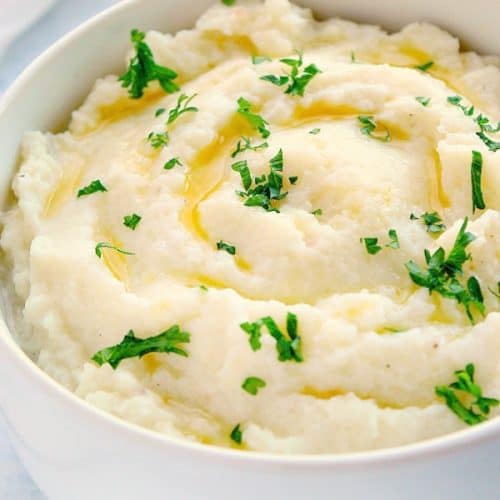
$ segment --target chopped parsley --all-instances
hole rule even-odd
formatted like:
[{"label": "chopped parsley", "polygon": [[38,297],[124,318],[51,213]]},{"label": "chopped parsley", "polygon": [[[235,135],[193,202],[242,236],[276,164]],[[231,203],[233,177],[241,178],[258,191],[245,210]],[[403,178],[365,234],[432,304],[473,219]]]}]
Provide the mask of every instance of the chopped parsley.
[{"label": "chopped parsley", "polygon": [[244,322],[239,327],[249,335],[249,342],[253,352],[261,349],[262,326],[266,327],[269,333],[276,341],[276,346],[279,361],[290,361],[303,362],[303,357],[301,351],[301,338],[298,334],[298,322],[296,314],[288,312],[287,317],[286,328],[288,337],[282,333],[273,318],[268,316],[254,322]]},{"label": "chopped parsley", "polygon": [[399,249],[400,247],[399,239],[397,233],[398,232],[394,229],[389,229],[388,234],[390,241],[386,246],[387,247],[394,249]]},{"label": "chopped parsley", "polygon": [[277,155],[270,160],[270,169],[269,174],[256,177],[253,180],[246,160],[237,162],[232,165],[232,170],[239,173],[244,187],[244,191],[237,191],[237,194],[245,200],[244,206],[258,206],[270,212],[279,212],[279,210],[272,204],[283,199],[287,196],[288,192],[282,192],[283,184],[283,178],[282,174],[283,168],[283,151],[280,149]]},{"label": "chopped parsley", "polygon": [[251,323],[247,322],[240,324],[240,328],[249,335],[249,342],[252,349],[254,351],[260,350],[261,346],[261,338],[262,334],[261,332],[262,322],[263,321],[259,320]]},{"label": "chopped parsley", "polygon": [[350,59],[352,64],[353,62],[353,64],[357,62],[356,59],[356,55],[354,51],[351,51],[350,54]]},{"label": "chopped parsley", "polygon": [[425,72],[427,71],[434,66],[434,62],[433,61],[429,61],[421,65],[417,65],[413,67],[423,72]]},{"label": "chopped parsley", "polygon": [[[241,424],[237,424],[232,430],[230,434],[230,439],[237,444],[241,445],[243,434],[241,428]],[[225,1],[231,1],[229,0],[222,0]]]},{"label": "chopped parsley", "polygon": [[258,391],[262,388],[266,387],[266,382],[263,380],[257,377],[250,377],[246,378],[241,387],[247,392],[252,395],[257,395]]},{"label": "chopped parsley", "polygon": [[313,210],[311,213],[312,215],[317,216],[321,216],[322,214],[323,213],[321,208],[320,208]]},{"label": "chopped parsley", "polygon": [[488,148],[490,151],[495,152],[500,149],[500,142],[496,141],[495,141],[486,135],[485,133],[481,131],[482,132],[477,132],[476,134],[483,142]]},{"label": "chopped parsley", "polygon": [[202,290],[204,292],[208,292],[208,290],[207,286],[206,286],[202,284],[203,285],[199,285],[200,290]]},{"label": "chopped parsley", "polygon": [[173,157],[175,158],[172,158],[165,163],[163,168],[166,170],[170,170],[174,168],[176,166],[181,166],[183,165],[181,162],[178,157]]},{"label": "chopped parsley", "polygon": [[192,96],[188,96],[185,94],[181,94],[178,99],[175,107],[170,110],[168,116],[167,125],[169,125],[179,118],[182,114],[190,112],[197,112],[199,111],[198,107],[190,106],[191,101],[198,95],[194,93]]},{"label": "chopped parsley", "polygon": [[298,176],[290,176],[288,179],[291,185],[295,185],[296,184],[298,180]]},{"label": "chopped parsley", "polygon": [[318,135],[321,131],[321,129],[319,128],[314,128],[308,132],[310,133],[308,134],[314,135]]},{"label": "chopped parsley", "polygon": [[446,227],[441,218],[437,212],[424,212],[419,218],[412,213],[410,216],[410,220],[416,220],[420,219],[426,228],[427,232],[434,234],[439,234],[445,231]]},{"label": "chopped parsley", "polygon": [[237,102],[238,104],[238,108],[237,112],[247,120],[251,127],[259,132],[263,139],[267,139],[270,135],[270,131],[267,127],[268,123],[263,117],[251,111],[252,104],[248,101],[242,97],[240,97]]},{"label": "chopped parsley", "polygon": [[145,89],[151,81],[157,81],[165,92],[169,93],[173,93],[180,89],[174,81],[178,76],[176,72],[169,68],[156,64],[151,49],[144,41],[145,33],[135,29],[131,31],[131,39],[136,51],[136,55],[130,60],[128,70],[119,79],[123,88],[128,88],[129,96],[133,99],[138,99],[142,97]]},{"label": "chopped parsley", "polygon": [[235,256],[236,252],[236,247],[228,243],[221,240],[217,242],[217,249],[225,251],[231,255]]},{"label": "chopped parsley", "polygon": [[497,283],[497,289],[496,293],[493,289],[489,288],[488,289],[496,298],[500,299],[500,281],[498,282]]},{"label": "chopped parsley", "polygon": [[98,192],[107,192],[107,188],[104,186],[100,180],[94,180],[88,185],[80,189],[77,194],[77,197],[79,197],[92,194]]},{"label": "chopped parsley", "polygon": [[291,69],[289,73],[280,76],[268,75],[261,77],[261,80],[267,81],[277,86],[287,86],[284,92],[291,95],[304,96],[305,88],[316,75],[321,72],[315,64],[311,64],[302,69],[303,63],[303,56],[302,52],[297,52],[298,56],[296,59],[292,58],[286,58],[280,59],[280,62],[290,67]]},{"label": "chopped parsley", "polygon": [[155,113],[155,117],[158,117],[165,113],[165,108],[158,108]]},{"label": "chopped parsley", "polygon": [[252,145],[250,139],[246,137],[241,137],[237,144],[236,149],[231,153],[231,157],[234,158],[239,154],[250,150],[255,152],[264,149],[268,147],[268,143],[264,142],[256,145]]},{"label": "chopped parsley", "polygon": [[361,239],[362,243],[363,241],[367,252],[371,255],[375,255],[376,254],[382,250],[382,248],[378,243],[378,238],[374,237],[366,237]]},{"label": "chopped parsley", "polygon": [[385,130],[385,134],[381,135],[375,132],[377,125],[374,121],[374,116],[358,116],[358,121],[360,125],[362,133],[374,139],[384,142],[391,142],[391,135],[389,130],[385,127],[383,127]]},{"label": "chopped parsley", "polygon": [[266,56],[252,55],[252,62],[254,65],[258,65],[263,63],[272,61],[272,59],[270,57]]},{"label": "chopped parsley", "polygon": [[418,96],[414,98],[416,99],[416,101],[423,105],[421,106],[427,107],[431,101],[431,98],[427,97]]},{"label": "chopped parsley", "polygon": [[[474,119],[474,120],[481,130],[475,133],[488,148],[490,151],[495,152],[500,149],[500,142],[494,140],[486,134],[489,133],[496,133],[500,132],[500,122],[495,126],[491,124],[489,118],[479,113]],[[473,116],[475,109],[472,105],[468,107],[462,103],[463,98],[460,96],[454,95],[456,96],[450,96],[446,99],[449,103],[461,109],[466,116],[471,117]]]},{"label": "chopped parsley", "polygon": [[276,341],[276,347],[278,354],[278,360],[282,362],[287,361],[303,362],[303,357],[301,351],[301,338],[298,334],[298,322],[297,317],[295,314],[288,312],[287,315],[286,328],[288,337],[283,334],[272,317],[265,317],[261,319],[262,323],[268,329],[269,333]]},{"label": "chopped parsley", "polygon": [[475,240],[476,236],[466,230],[469,219],[465,218],[452,248],[447,257],[444,249],[440,247],[432,255],[427,248],[424,253],[427,269],[423,269],[413,261],[409,261],[405,265],[413,282],[418,285],[429,289],[429,293],[436,292],[446,298],[454,299],[463,306],[470,321],[475,323],[471,308],[473,305],[482,316],[485,312],[484,301],[480,285],[476,277],[470,276],[465,286],[457,278],[463,275],[463,264],[472,257],[466,251],[467,246]]},{"label": "chopped parsley", "polygon": [[126,251],[115,246],[107,242],[101,242],[96,245],[95,249],[95,253],[99,259],[100,258],[102,257],[102,249],[111,249],[119,253],[126,255],[135,255],[134,253]]},{"label": "chopped parsley", "polygon": [[477,209],[485,209],[486,207],[483,196],[481,185],[482,168],[483,164],[483,158],[481,153],[477,151],[472,151],[471,175],[472,195],[472,201],[473,213]]},{"label": "chopped parsley", "polygon": [[170,139],[169,134],[168,132],[164,132],[158,133],[150,132],[147,137],[147,139],[153,149],[159,149],[168,145]]},{"label": "chopped parsley", "polygon": [[140,221],[141,221],[142,217],[137,214],[133,213],[133,214],[125,216],[123,222],[124,225],[129,228],[133,230],[135,230]]},{"label": "chopped parsley", "polygon": [[178,325],[175,325],[156,336],[143,339],[136,338],[134,331],[130,330],[119,344],[101,350],[94,354],[91,359],[101,366],[107,363],[115,370],[123,360],[127,358],[138,357],[140,358],[149,353],[173,353],[187,357],[188,355],[186,351],[177,345],[190,342],[190,334],[182,331]]},{"label": "chopped parsley", "polygon": [[[490,412],[491,408],[499,405],[500,401],[496,399],[483,396],[481,387],[475,383],[474,378],[475,369],[474,364],[470,363],[462,370],[455,371],[456,381],[446,386],[436,386],[435,391],[436,395],[444,399],[449,409],[468,425],[476,425],[486,420]],[[474,398],[468,407],[459,396],[464,395],[469,399]]]},{"label": "chopped parsley", "polygon": [[455,96],[449,96],[447,99],[448,103],[449,103],[459,108],[463,111],[464,115],[469,117],[473,115],[475,110],[474,106],[471,105],[470,107],[465,106],[462,102],[462,97],[457,95],[453,95]]}]

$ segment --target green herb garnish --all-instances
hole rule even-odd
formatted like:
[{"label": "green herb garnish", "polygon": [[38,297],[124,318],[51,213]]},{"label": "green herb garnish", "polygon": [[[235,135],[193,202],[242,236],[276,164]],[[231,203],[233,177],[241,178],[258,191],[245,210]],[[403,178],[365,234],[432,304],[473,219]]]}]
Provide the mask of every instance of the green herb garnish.
[{"label": "green herb garnish", "polygon": [[376,254],[382,250],[382,248],[378,243],[378,238],[374,237],[366,237],[361,239],[362,243],[363,241],[367,252],[371,255],[375,255]]},{"label": "green herb garnish", "polygon": [[394,249],[399,249],[400,245],[398,235],[396,230],[391,228],[388,232],[388,234],[390,241],[386,246],[387,247]]},{"label": "green herb garnish", "polygon": [[262,388],[266,387],[266,382],[263,380],[257,377],[250,377],[246,378],[241,387],[247,392],[252,395],[257,395],[258,391]]},{"label": "green herb garnish", "polygon": [[356,59],[356,55],[354,51],[351,51],[350,54],[350,59],[352,64],[353,62],[353,64],[357,62]]},{"label": "green herb garnish", "polygon": [[288,179],[291,185],[295,185],[296,184],[298,180],[298,176],[290,176]]},{"label": "green herb garnish", "polygon": [[133,230],[135,230],[142,218],[137,214],[133,213],[133,214],[125,216],[123,222],[124,225],[129,228]]},{"label": "green herb garnish", "polygon": [[254,65],[258,65],[263,63],[272,61],[272,59],[270,57],[266,56],[252,55],[252,62]]},{"label": "green herb garnish", "polygon": [[158,133],[150,132],[147,137],[147,139],[153,149],[159,149],[168,145],[169,143],[170,138],[168,132],[164,132]]},{"label": "green herb garnish", "polygon": [[176,166],[181,166],[183,165],[181,162],[178,157],[173,157],[175,158],[172,158],[165,163],[163,168],[166,170],[170,170],[174,168]]},{"label": "green herb garnish", "polygon": [[483,196],[481,185],[482,168],[483,164],[483,158],[481,153],[477,151],[472,151],[471,175],[472,195],[472,201],[473,213],[477,209],[485,209],[486,207]]},{"label": "green herb garnish", "polygon": [[431,101],[431,98],[427,97],[417,96],[415,99],[421,104],[425,107],[427,107]]},{"label": "green herb garnish", "polygon": [[301,351],[301,338],[298,334],[298,323],[297,316],[294,314],[289,312],[287,315],[286,329],[288,334],[288,337],[283,334],[272,317],[265,317],[261,319],[262,323],[268,329],[269,333],[276,341],[276,347],[278,354],[278,360],[283,362],[286,361],[290,361],[303,362],[303,357]]},{"label": "green herb garnish", "polygon": [[241,137],[237,144],[236,149],[231,153],[231,157],[234,158],[239,154],[250,150],[255,152],[264,149],[268,147],[268,143],[264,142],[256,145],[252,145],[250,139],[246,137]]},{"label": "green herb garnish", "polygon": [[310,133],[308,134],[314,135],[318,135],[321,131],[321,129],[319,128],[314,128],[308,132]]},{"label": "green herb garnish", "polygon": [[249,335],[249,342],[252,349],[254,351],[260,350],[261,346],[262,347],[260,338],[261,339],[262,334],[261,332],[262,322],[263,321],[259,320],[255,322],[247,322],[240,324],[240,328]]},{"label": "green herb garnish", "polygon": [[435,65],[433,61],[429,61],[421,65],[417,65],[413,67],[423,72],[429,71],[428,70]]},{"label": "green herb garnish", "polygon": [[134,253],[126,251],[115,246],[107,242],[101,242],[96,245],[95,249],[95,253],[100,259],[102,256],[102,249],[111,249],[122,254],[127,255],[135,255]]},{"label": "green herb garnish", "polygon": [[493,289],[492,290],[489,286],[488,289],[496,298],[500,299],[500,281],[498,282],[497,283],[497,289],[496,293]]},{"label": "green herb garnish", "polygon": [[495,127],[490,122],[489,118],[481,114],[479,114],[475,119],[476,122],[479,126],[481,131],[484,132],[492,133],[496,133],[500,132],[500,120]]},{"label": "green herb garnish", "polygon": [[447,99],[448,103],[449,103],[459,108],[463,111],[464,115],[469,117],[473,115],[475,110],[474,106],[471,105],[470,107],[465,106],[462,102],[462,97],[457,95],[453,96],[449,96]]},{"label": "green herb garnish", "polygon": [[156,336],[143,339],[136,338],[133,329],[126,334],[121,343],[101,350],[94,354],[91,359],[101,366],[107,363],[115,370],[123,360],[127,358],[138,357],[140,358],[149,353],[173,353],[187,357],[188,355],[186,351],[178,346],[178,344],[189,343],[191,334],[181,331],[178,325],[174,325],[169,329]]},{"label": "green herb garnish", "polygon": [[270,212],[280,212],[273,204],[278,201],[283,199],[287,196],[288,192],[282,192],[283,182],[283,178],[282,174],[283,168],[283,151],[280,149],[277,155],[270,160],[270,169],[269,174],[254,178],[253,181],[248,165],[247,161],[240,161],[233,164],[232,169],[240,174],[243,186],[245,191],[237,191],[238,195],[245,199],[245,206],[258,206]]},{"label": "green herb garnish", "polygon": [[155,113],[155,117],[158,117],[165,113],[165,108],[158,108]]},{"label": "green herb garnish", "polygon": [[268,122],[261,116],[252,112],[251,110],[252,104],[248,101],[242,97],[240,97],[237,102],[238,104],[238,108],[237,112],[247,120],[253,129],[257,130],[261,135],[265,139],[269,137],[270,133],[269,129],[267,128]]},{"label": "green herb garnish", "polygon": [[[242,436],[243,436],[241,428],[241,424],[237,424],[233,429],[230,434],[230,437],[232,441],[240,445],[242,442]],[[227,1],[229,0],[224,0]]]},{"label": "green herb garnish", "polygon": [[488,148],[490,151],[495,152],[500,149],[500,142],[496,141],[495,141],[489,137],[483,132],[477,132],[476,134],[483,142]]},{"label": "green herb garnish", "polygon": [[323,213],[321,208],[320,208],[313,210],[311,213],[312,215],[317,216],[321,216],[322,214]]},{"label": "green herb garnish", "polygon": [[[486,420],[490,412],[491,408],[499,405],[500,401],[496,399],[483,396],[481,387],[474,382],[474,375],[475,369],[474,364],[468,363],[464,370],[455,371],[456,381],[446,386],[435,386],[435,392],[438,397],[444,398],[446,403],[450,410],[456,414],[462,421],[469,425],[476,425]],[[473,401],[467,407],[458,396],[462,394],[467,395],[468,398],[473,397]]]},{"label": "green herb garnish", "polygon": [[378,125],[374,121],[374,116],[358,116],[358,120],[361,128],[361,132],[366,135],[374,139],[384,142],[391,142],[391,135],[389,130],[385,127],[382,127],[386,130],[384,135],[376,134],[374,133]]},{"label": "green herb garnish", "polygon": [[94,180],[88,185],[80,189],[77,194],[77,197],[79,197],[92,194],[98,192],[107,192],[107,188],[104,186],[100,180]]},{"label": "green herb garnish", "polygon": [[142,98],[145,89],[151,81],[157,81],[165,92],[169,93],[173,93],[180,89],[174,81],[178,76],[176,72],[169,68],[156,64],[150,47],[144,42],[145,34],[137,29],[131,30],[131,40],[134,45],[137,54],[130,60],[128,69],[126,73],[119,77],[122,87],[128,89],[129,96],[134,99]]},{"label": "green herb garnish", "polygon": [[204,285],[199,285],[200,290],[205,291],[203,292],[208,292],[208,287]]},{"label": "green herb garnish", "polygon": [[231,255],[235,256],[236,252],[236,247],[228,243],[221,240],[217,242],[217,249],[225,251]]},{"label": "green herb garnish", "polygon": [[182,114],[190,112],[198,112],[199,110],[198,108],[193,106],[189,106],[191,102],[198,94],[193,94],[192,96],[188,96],[185,94],[181,94],[178,99],[175,107],[170,110],[168,116],[167,125],[169,125],[179,118]]},{"label": "green herb garnish", "polygon": [[410,220],[416,220],[420,219],[426,228],[427,232],[434,234],[439,234],[445,231],[446,227],[441,218],[437,212],[424,212],[419,218],[413,214],[410,215]]},{"label": "green herb garnish", "polygon": [[303,96],[307,85],[317,74],[321,72],[314,63],[307,66],[300,72],[303,65],[303,53],[299,51],[297,59],[289,58],[280,59],[280,62],[290,67],[291,68],[290,72],[285,75],[278,76],[272,75],[266,75],[260,78],[262,79],[280,87],[286,85],[285,94]]},{"label": "green herb garnish", "polygon": [[426,249],[424,253],[427,266],[426,270],[422,269],[419,265],[412,261],[408,261],[405,265],[413,282],[418,285],[429,289],[429,293],[436,292],[446,298],[454,299],[460,304],[464,306],[469,320],[474,323],[471,307],[473,306],[484,316],[484,301],[479,282],[476,277],[470,277],[465,285],[461,284],[458,277],[463,275],[463,264],[471,258],[466,251],[467,246],[475,240],[476,236],[466,231],[468,220],[466,217],[459,231],[452,249],[447,257],[442,246],[432,254]]}]

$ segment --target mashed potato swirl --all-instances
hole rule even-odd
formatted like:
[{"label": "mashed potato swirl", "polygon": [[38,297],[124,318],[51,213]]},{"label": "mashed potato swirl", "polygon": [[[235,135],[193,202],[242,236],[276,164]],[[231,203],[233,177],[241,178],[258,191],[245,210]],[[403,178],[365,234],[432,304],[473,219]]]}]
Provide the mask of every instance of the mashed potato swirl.
[{"label": "mashed potato swirl", "polygon": [[[338,453],[396,446],[448,433],[467,427],[435,394],[435,386],[452,383],[454,371],[474,362],[477,381],[489,397],[500,397],[500,306],[495,291],[500,278],[500,157],[477,136],[477,122],[447,98],[457,96],[493,121],[500,118],[500,64],[498,58],[460,52],[458,40],[434,26],[416,23],[395,34],[341,20],[315,21],[309,11],[281,0],[213,6],[192,29],[172,36],[150,31],[145,40],[158,63],[176,70],[181,91],[168,95],[156,84],[150,85],[141,99],[132,100],[114,75],[99,80],[81,108],[74,112],[67,132],[56,134],[30,132],[24,139],[21,165],[12,185],[17,201],[5,215],[1,243],[12,278],[19,317],[19,341],[44,371],[88,402],[131,422],[168,435],[221,446],[234,446],[229,433],[240,423],[244,449],[281,453]],[[475,239],[467,249],[473,257],[464,264],[464,276],[476,276],[483,290],[485,314],[470,322],[461,304],[414,284],[404,264],[411,260],[424,267],[424,250],[450,249],[466,216]],[[90,361],[95,352],[120,342],[129,330],[146,339],[174,325],[190,333],[187,357],[158,353],[124,360],[116,370]],[[283,156],[283,191],[289,194],[274,204],[279,213],[244,205],[242,179],[230,165],[246,160],[253,179],[269,172],[269,163],[281,149]],[[275,339],[262,328],[261,349],[253,351],[240,324],[271,316],[284,332],[287,312],[297,315],[303,362],[278,361]],[[304,66],[314,63],[320,71],[306,86],[304,96],[292,95],[260,77],[289,71],[279,58],[297,57],[296,50],[303,52]],[[169,126],[169,145],[154,149],[147,135],[164,133],[168,114],[183,92],[198,111],[183,114]],[[471,153],[474,149],[483,157],[482,188],[487,209],[471,211]],[[241,96],[268,122],[270,137],[262,138],[237,111]],[[447,229],[433,235],[416,216],[437,211]],[[377,133],[391,133],[386,143],[363,132],[359,116],[372,117]],[[266,146],[230,157],[242,136]],[[254,396],[240,387],[247,377],[259,377],[267,384]],[[78,190],[98,178],[108,190],[77,198]],[[99,259],[94,250],[101,241],[134,254],[129,256],[106,248]],[[361,239],[374,236],[383,250],[371,255]],[[124,216],[135,213],[142,217],[134,230],[123,224]],[[396,230],[400,248],[388,247],[390,228]],[[235,255],[216,247],[220,241],[235,247]],[[179,161],[168,171],[163,166],[173,158]],[[267,56],[258,65],[251,55]]]}]

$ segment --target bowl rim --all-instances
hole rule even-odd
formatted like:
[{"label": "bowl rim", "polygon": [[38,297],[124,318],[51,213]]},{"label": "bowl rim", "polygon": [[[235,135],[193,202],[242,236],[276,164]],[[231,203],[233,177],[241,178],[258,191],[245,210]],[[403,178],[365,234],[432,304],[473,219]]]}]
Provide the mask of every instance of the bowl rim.
[{"label": "bowl rim", "polygon": [[[284,454],[254,451],[203,444],[186,439],[161,433],[138,425],[107,412],[80,398],[74,393],[48,375],[26,354],[16,342],[4,318],[4,314],[0,311],[0,348],[11,358],[15,370],[24,370],[28,376],[35,379],[54,395],[72,405],[86,416],[95,420],[97,425],[105,424],[127,435],[164,447],[176,447],[181,451],[192,452],[213,460],[237,462],[241,464],[250,465],[301,467],[305,466],[327,468],[360,467],[386,465],[424,459],[458,451],[475,444],[490,440],[493,435],[500,434],[500,416],[473,427],[466,428],[429,439],[395,447],[355,452],[316,454]],[[121,0],[115,4],[88,19],[63,36],[37,56],[15,79],[0,98],[0,119],[9,105],[23,90],[46,62],[63,54],[67,44],[80,37],[100,23],[134,5],[138,0]]]}]

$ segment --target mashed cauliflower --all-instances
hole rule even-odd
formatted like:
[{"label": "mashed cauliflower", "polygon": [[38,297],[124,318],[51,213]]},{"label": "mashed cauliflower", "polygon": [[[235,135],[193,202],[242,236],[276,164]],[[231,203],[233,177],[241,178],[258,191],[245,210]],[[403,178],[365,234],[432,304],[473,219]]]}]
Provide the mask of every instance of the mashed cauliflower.
[{"label": "mashed cauliflower", "polygon": [[[500,154],[477,135],[479,112],[493,123],[500,118],[500,64],[497,58],[459,52],[459,41],[433,25],[413,24],[391,36],[378,28],[335,19],[318,23],[308,11],[283,0],[239,1],[233,8],[218,3],[202,16],[194,29],[173,35],[149,32],[144,40],[158,65],[175,70],[180,91],[169,94],[152,81],[139,99],[132,99],[114,75],[99,80],[81,108],[74,112],[67,132],[57,134],[30,132],[24,138],[21,165],[12,185],[17,200],[4,215],[1,243],[11,278],[19,342],[45,372],[86,401],[121,418],[160,433],[199,442],[276,453],[336,453],[399,446],[468,427],[434,391],[454,381],[454,372],[473,362],[476,380],[487,397],[500,397],[500,309],[497,286],[500,279]],[[473,275],[482,290],[482,303],[472,303],[470,320],[463,303],[414,283],[405,264],[412,261],[425,271],[424,249],[450,251],[466,216],[469,230],[476,238],[467,247],[460,284]],[[155,336],[175,325],[189,334],[189,341],[178,345],[186,354],[155,352],[123,359],[117,367],[91,360],[97,352],[119,344],[131,329],[139,340]],[[255,188],[269,172],[273,158],[282,199],[249,207],[244,165]],[[283,334],[281,348],[294,348],[285,328],[288,312],[297,317],[295,348],[299,359],[279,355],[280,343],[259,320],[270,316]],[[317,70],[299,94],[286,93],[287,84],[281,81],[301,59],[297,51],[304,53],[298,76],[312,63]],[[472,211],[471,151],[482,155],[481,185],[485,206]],[[181,95],[196,96],[187,104],[193,108],[166,124]],[[248,112],[266,121],[268,134],[256,131],[255,120],[238,111],[238,100],[251,106]],[[427,226],[422,214],[438,213],[438,228]],[[240,324],[259,331],[253,338]],[[491,142],[500,140],[494,132],[488,132]]]}]

